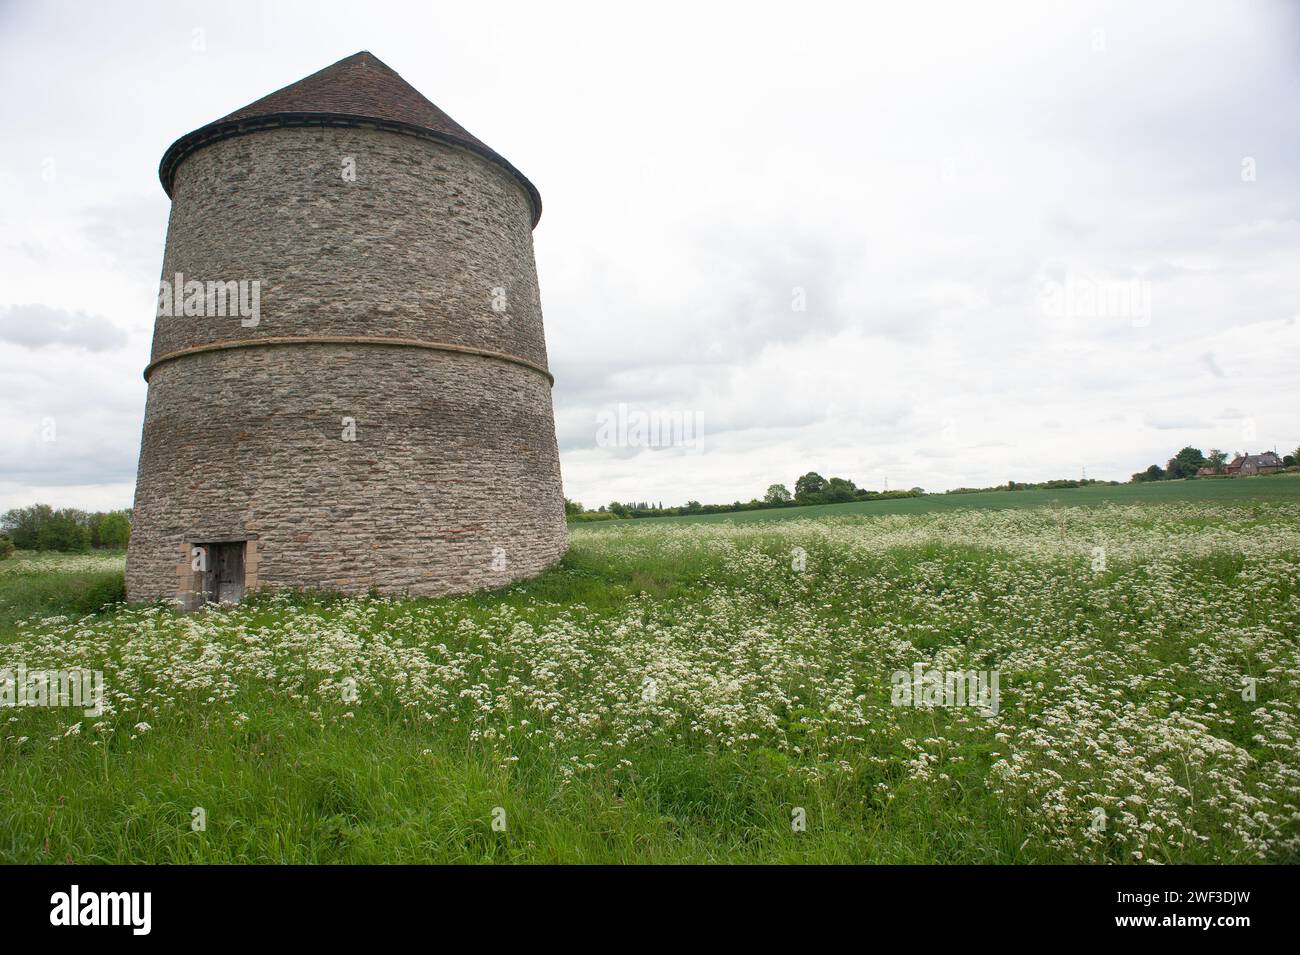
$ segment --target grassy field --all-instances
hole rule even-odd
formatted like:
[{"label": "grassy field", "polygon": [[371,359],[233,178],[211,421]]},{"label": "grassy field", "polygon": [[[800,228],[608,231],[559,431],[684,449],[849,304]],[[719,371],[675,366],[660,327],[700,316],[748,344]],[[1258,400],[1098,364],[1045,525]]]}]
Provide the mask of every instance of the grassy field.
[{"label": "grassy field", "polygon": [[[935,494],[912,498],[902,498],[823,505],[650,519],[687,522],[760,521],[819,518],[850,515],[923,514],[941,511],[973,509],[993,510],[1059,506],[1094,506],[1102,504],[1151,504],[1163,502],[1248,503],[1259,501],[1300,502],[1300,474],[1281,474],[1259,477],[1220,479],[1201,479],[1047,490],[995,491],[960,494]],[[607,521],[583,525],[593,527],[609,527],[619,522]]]},{"label": "grassy field", "polygon": [[[101,718],[68,708],[0,709],[0,862],[164,862],[1291,862],[1300,854],[1300,509],[1293,478],[1107,489],[1048,493],[1038,504],[984,508],[973,494],[917,513],[893,510],[928,499],[817,509],[815,520],[784,510],[776,521],[628,521],[576,529],[564,564],[534,581],[493,593],[443,600],[355,599],[279,594],[187,617],[159,607],[96,606],[120,592],[120,557],[22,559],[0,563],[0,667],[103,669],[109,694]],[[912,706],[896,684],[919,663],[925,673],[998,676],[998,697]]]},{"label": "grassy field", "polygon": [[124,598],[123,578],[124,554],[99,552],[83,555],[71,555],[18,551],[13,557],[0,563],[0,642],[15,636],[17,622],[22,619],[56,613],[77,616],[96,612],[107,604],[120,601]]}]

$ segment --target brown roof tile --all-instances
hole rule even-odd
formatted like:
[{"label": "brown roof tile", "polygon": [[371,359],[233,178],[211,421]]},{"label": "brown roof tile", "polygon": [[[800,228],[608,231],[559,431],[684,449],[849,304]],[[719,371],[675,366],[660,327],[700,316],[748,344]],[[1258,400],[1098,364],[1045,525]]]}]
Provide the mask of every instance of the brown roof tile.
[{"label": "brown roof tile", "polygon": [[361,51],[264,97],[176,140],[164,155],[159,172],[164,188],[170,196],[175,170],[186,156],[211,142],[264,129],[297,125],[346,125],[355,120],[373,121],[394,129],[460,145],[501,166],[519,181],[532,202],[535,225],[541,210],[540,194],[525,176],[411,86],[401,76],[368,51]]}]

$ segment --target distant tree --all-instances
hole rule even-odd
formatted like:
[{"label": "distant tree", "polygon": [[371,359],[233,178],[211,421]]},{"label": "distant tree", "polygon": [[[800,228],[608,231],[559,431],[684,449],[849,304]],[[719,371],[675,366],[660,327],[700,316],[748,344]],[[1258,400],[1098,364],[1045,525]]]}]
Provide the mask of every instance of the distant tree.
[{"label": "distant tree", "polygon": [[121,550],[126,548],[129,542],[131,528],[129,519],[125,513],[118,511],[109,513],[104,515],[98,526],[99,545],[112,550]]},{"label": "distant tree", "polygon": [[0,520],[0,524],[18,549],[36,549],[38,545],[38,537],[41,529],[52,517],[55,511],[48,505],[36,504],[29,507],[10,509]]},{"label": "distant tree", "polygon": [[1206,459],[1201,451],[1189,446],[1179,451],[1167,464],[1165,475],[1166,479],[1180,479],[1194,476],[1197,470],[1206,464]]},{"label": "distant tree", "polygon": [[1225,466],[1227,461],[1227,457],[1226,453],[1218,449],[1212,449],[1206,459],[1206,466],[1211,467],[1216,475],[1225,473]]},{"label": "distant tree", "polygon": [[584,512],[585,510],[583,506],[580,502],[570,500],[565,497],[565,511],[566,517],[575,516]]},{"label": "distant tree", "polygon": [[700,513],[703,509],[702,503],[693,500],[686,503],[685,510],[690,513]]},{"label": "distant tree", "polygon": [[1131,480],[1133,482],[1146,482],[1163,480],[1165,477],[1165,472],[1158,464],[1153,464],[1144,471],[1133,474]]},{"label": "distant tree", "polygon": [[791,492],[782,484],[773,484],[768,488],[763,500],[770,505],[778,505],[790,503],[793,499]]},{"label": "distant tree", "polygon": [[628,507],[622,503],[616,502],[611,502],[608,506],[608,510],[612,513],[621,518],[628,516]]},{"label": "distant tree", "polygon": [[1296,465],[1297,461],[1297,457],[1293,455],[1286,455],[1282,458],[1284,467],[1291,467]]},{"label": "distant tree", "polygon": [[88,550],[90,546],[90,530],[82,521],[84,514],[73,509],[63,509],[55,512],[42,526],[38,532],[36,546],[40,550],[78,552]]},{"label": "distant tree", "polygon": [[826,487],[822,494],[823,500],[827,503],[839,503],[853,500],[857,489],[851,480],[836,477],[832,477],[827,483]]},{"label": "distant tree", "polygon": [[797,479],[794,497],[799,504],[809,504],[822,503],[822,496],[827,487],[827,481],[815,472],[809,472]]}]

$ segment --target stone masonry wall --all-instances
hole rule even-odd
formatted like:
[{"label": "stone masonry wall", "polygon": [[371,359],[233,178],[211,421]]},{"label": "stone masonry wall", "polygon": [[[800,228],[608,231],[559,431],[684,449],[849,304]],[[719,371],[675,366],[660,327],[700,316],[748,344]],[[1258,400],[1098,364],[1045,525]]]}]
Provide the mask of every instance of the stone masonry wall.
[{"label": "stone masonry wall", "polygon": [[[151,370],[127,572],[129,600],[169,599],[195,586],[183,562],[188,543],[248,538],[248,580],[260,587],[317,587],[357,594],[369,591],[434,595],[497,586],[538,573],[564,555],[567,540],[549,380],[534,368],[483,356],[386,345],[294,344],[201,352],[163,362]],[[237,317],[158,317],[153,358],[208,342],[311,335],[404,338],[504,352],[545,367],[546,355],[532,249],[530,208],[517,182],[492,164],[463,150],[411,137],[361,129],[271,130],[216,143],[193,154],[178,169],[163,275],[203,281],[261,280],[261,322],[244,328]],[[343,157],[356,160],[356,183],[340,175]],[[493,310],[493,289],[506,289],[505,311]],[[346,420],[352,418],[355,440],[345,440]]]},{"label": "stone masonry wall", "polygon": [[[531,229],[531,209],[519,184],[502,169],[468,151],[415,137],[367,129],[306,128],[269,130],[213,143],[188,157],[177,170],[162,278],[171,282],[178,271],[189,281],[261,281],[260,325],[243,328],[238,318],[210,319],[161,318],[156,322],[152,357],[210,341],[304,334],[387,336],[453,343],[509,353],[544,367],[547,363]],[[505,312],[492,309],[495,289],[505,290]],[[356,181],[343,178],[343,160],[354,159]]]}]

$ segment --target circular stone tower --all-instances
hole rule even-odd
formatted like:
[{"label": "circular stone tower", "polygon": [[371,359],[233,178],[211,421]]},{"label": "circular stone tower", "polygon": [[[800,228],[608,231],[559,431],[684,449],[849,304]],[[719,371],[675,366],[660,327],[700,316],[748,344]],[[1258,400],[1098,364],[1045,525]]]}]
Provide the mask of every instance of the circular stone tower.
[{"label": "circular stone tower", "polygon": [[206,600],[237,600],[250,588],[321,588],[343,592],[436,595],[501,585],[538,573],[561,558],[568,544],[532,235],[541,199],[529,180],[369,53],[360,52],[177,140],[163,156],[159,174],[172,202],[153,345],[126,579],[129,600],[177,599],[190,608]]}]

